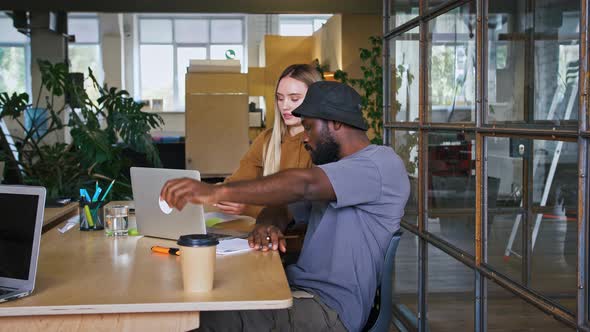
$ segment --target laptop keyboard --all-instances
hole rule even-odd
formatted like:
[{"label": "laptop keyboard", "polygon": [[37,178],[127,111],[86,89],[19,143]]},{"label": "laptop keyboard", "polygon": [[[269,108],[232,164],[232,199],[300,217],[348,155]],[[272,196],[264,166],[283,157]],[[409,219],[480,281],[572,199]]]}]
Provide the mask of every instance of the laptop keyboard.
[{"label": "laptop keyboard", "polygon": [[209,232],[206,234],[218,240],[224,239],[227,238],[233,238],[234,236],[229,235],[225,234],[211,233]]},{"label": "laptop keyboard", "polygon": [[0,296],[5,295],[9,293],[11,293],[15,291],[13,290],[4,289],[0,288]]}]

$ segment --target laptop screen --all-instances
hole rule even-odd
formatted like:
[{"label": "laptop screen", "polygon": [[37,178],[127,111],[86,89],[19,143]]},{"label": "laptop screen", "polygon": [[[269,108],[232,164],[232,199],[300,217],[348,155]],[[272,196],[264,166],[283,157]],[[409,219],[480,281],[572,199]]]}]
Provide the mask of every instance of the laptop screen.
[{"label": "laptop screen", "polygon": [[0,209],[2,218],[0,220],[0,277],[26,280],[28,279],[32,253],[39,195],[28,195],[0,193]]}]

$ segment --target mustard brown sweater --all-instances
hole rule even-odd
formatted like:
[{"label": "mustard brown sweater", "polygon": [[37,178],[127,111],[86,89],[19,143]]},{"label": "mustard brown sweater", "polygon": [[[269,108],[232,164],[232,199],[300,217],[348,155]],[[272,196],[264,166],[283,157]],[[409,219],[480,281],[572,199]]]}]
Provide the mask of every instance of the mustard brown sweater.
[{"label": "mustard brown sweater", "polygon": [[[273,128],[269,128],[258,135],[247,152],[241,160],[239,168],[229,177],[224,182],[232,182],[236,181],[257,179],[263,176],[263,172],[264,158],[263,160],[264,149],[269,143]],[[291,137],[288,133],[284,135],[281,144],[281,159],[279,171],[291,168],[310,168],[312,164],[309,154],[305,149],[303,143],[303,132]],[[248,205],[243,214],[256,218],[264,206]]]}]

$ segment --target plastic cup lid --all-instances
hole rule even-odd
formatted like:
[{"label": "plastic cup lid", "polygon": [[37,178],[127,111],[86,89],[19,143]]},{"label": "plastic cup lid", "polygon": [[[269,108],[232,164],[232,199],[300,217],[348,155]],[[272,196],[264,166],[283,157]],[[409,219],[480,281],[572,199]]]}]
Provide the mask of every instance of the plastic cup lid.
[{"label": "plastic cup lid", "polygon": [[188,247],[192,247],[213,246],[219,244],[219,241],[215,238],[209,235],[205,234],[190,234],[188,235],[184,235],[180,236],[177,242],[178,245]]}]

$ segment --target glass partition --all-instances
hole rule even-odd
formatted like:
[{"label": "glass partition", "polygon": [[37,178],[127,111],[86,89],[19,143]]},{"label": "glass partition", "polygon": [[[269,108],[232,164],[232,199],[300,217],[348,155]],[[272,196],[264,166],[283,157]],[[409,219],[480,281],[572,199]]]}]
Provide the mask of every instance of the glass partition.
[{"label": "glass partition", "polygon": [[[581,91],[580,77],[587,77],[588,49],[581,49],[581,37],[589,36],[587,0],[495,1],[428,0],[419,2],[423,7],[403,24],[401,17],[412,12],[406,1],[391,1],[390,24],[384,45],[389,48],[386,101],[391,107],[384,133],[404,162],[412,183],[412,194],[407,205],[404,225],[412,234],[413,243],[406,241],[416,265],[400,259],[396,274],[404,275],[396,285],[402,302],[414,316],[418,331],[561,331],[589,327],[588,270],[588,220],[580,221],[579,212],[589,216],[587,199],[590,149],[587,125],[578,121],[580,105],[587,105],[590,86]],[[413,287],[425,286],[417,291],[417,308],[413,310]],[[416,281],[409,282],[407,272],[418,273]],[[586,197],[577,197],[580,186],[586,189]],[[580,271],[586,273],[586,278],[579,280]],[[578,251],[584,252],[585,257],[578,257]]]},{"label": "glass partition", "polygon": [[429,211],[428,232],[437,235],[453,245],[474,256],[475,212],[475,178],[474,174],[475,168],[475,141],[473,135],[460,132],[436,132],[428,135],[428,207]]},{"label": "glass partition", "polygon": [[534,331],[569,332],[574,330],[545,314],[537,308],[497,285],[493,283],[489,283],[488,292],[488,322],[487,327],[488,331],[518,332],[523,331]]},{"label": "glass partition", "polygon": [[402,1],[390,0],[390,29],[397,27],[419,16],[419,0],[412,0]]},{"label": "glass partition", "polygon": [[487,124],[517,124],[561,126],[576,126],[579,92],[578,93],[579,75],[580,1],[564,0],[553,0],[524,2],[505,0],[489,1],[488,39],[488,94]]},{"label": "glass partition", "polygon": [[475,116],[475,36],[476,23],[474,7],[469,4],[455,8],[435,18],[428,22],[427,49],[428,54],[427,61],[428,70],[427,107],[428,114],[427,121],[432,122],[452,123],[461,122],[475,122]]},{"label": "glass partition", "polygon": [[398,307],[400,312],[405,312],[410,311],[412,315],[417,315],[418,311],[418,240],[416,235],[408,231],[404,231],[397,250],[395,261],[394,273],[395,277],[393,283],[393,294],[394,302]]},{"label": "glass partition", "polygon": [[417,225],[418,211],[418,158],[418,133],[415,131],[396,131],[394,135],[392,144],[396,152],[403,161],[410,180],[411,193],[405,208],[405,213],[403,220],[412,224]]},{"label": "glass partition", "polygon": [[419,28],[415,28],[389,41],[390,43],[391,52],[390,59],[390,67],[392,80],[391,85],[391,121],[398,122],[417,122],[419,119],[419,85],[418,78],[420,61],[419,42]]},{"label": "glass partition", "polygon": [[[472,270],[432,245],[428,245],[428,277],[427,318],[430,331],[469,331],[473,330],[474,320],[474,285],[475,283],[474,274]],[[454,277],[449,278],[450,274]]]}]

